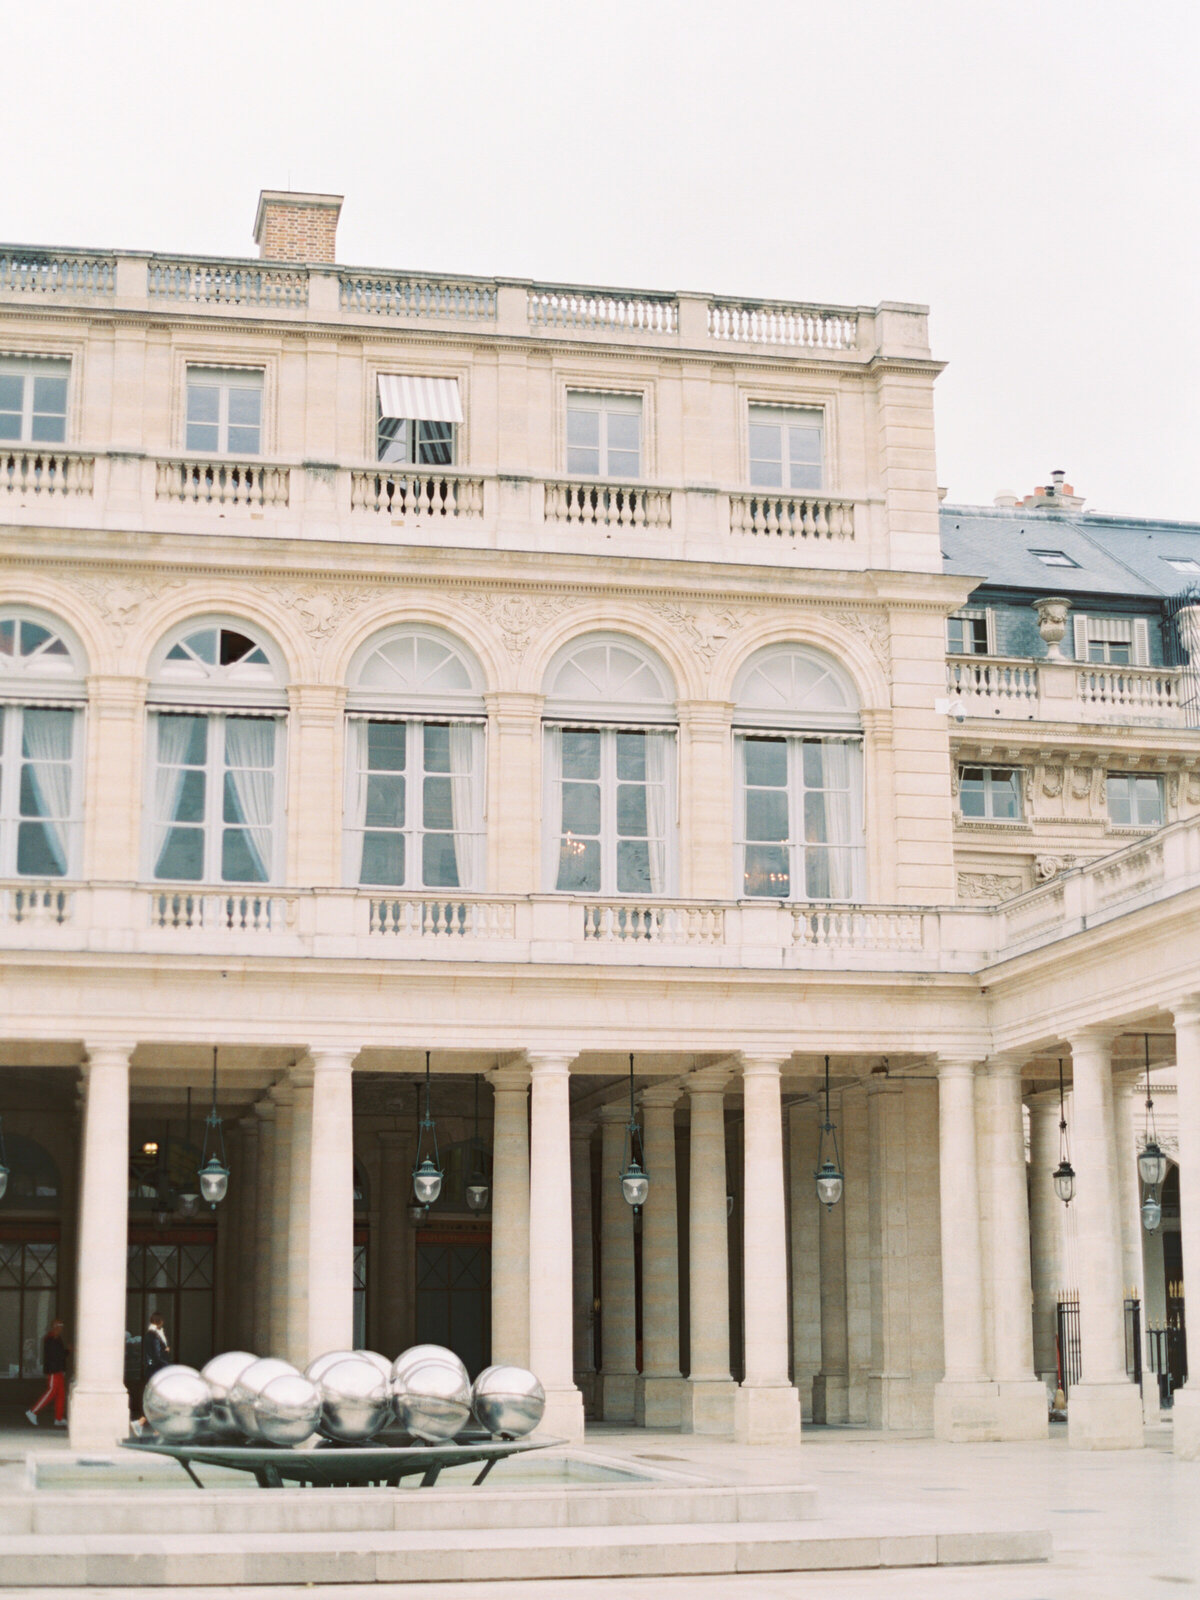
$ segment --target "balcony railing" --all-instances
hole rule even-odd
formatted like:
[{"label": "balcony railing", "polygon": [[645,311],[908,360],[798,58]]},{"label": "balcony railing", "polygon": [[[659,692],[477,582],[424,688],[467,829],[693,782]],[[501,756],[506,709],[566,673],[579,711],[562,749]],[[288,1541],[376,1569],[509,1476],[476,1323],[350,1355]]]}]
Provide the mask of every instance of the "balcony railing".
[{"label": "balcony railing", "polygon": [[590,482],[551,481],[544,484],[544,520],[548,522],[624,528],[669,528],[671,524],[671,492],[637,485],[620,485]]},{"label": "balcony railing", "polygon": [[773,539],[809,541],[830,541],[854,540],[854,502],[820,496],[759,494],[739,494],[730,496],[730,531],[736,535],[755,535]]},{"label": "balcony railing", "polygon": [[843,308],[804,307],[784,304],[762,305],[739,301],[714,303],[709,307],[708,323],[710,335],[718,341],[786,346],[814,350],[840,351],[853,349],[857,342],[858,316]]},{"label": "balcony railing", "polygon": [[484,486],[481,478],[453,472],[410,469],[381,469],[350,472],[350,510],[379,513],[392,517],[473,518],[482,517],[484,508]]},{"label": "balcony railing", "polygon": [[601,292],[531,289],[528,295],[528,323],[532,329],[595,330],[608,329],[657,334],[674,334],[678,328],[678,305],[674,298],[630,295],[626,296]]},{"label": "balcony railing", "polygon": [[156,463],[155,498],[160,500],[224,506],[287,507],[290,497],[290,471],[287,467],[212,459],[182,459],[160,460]]},{"label": "balcony railing", "polygon": [[1081,703],[1098,711],[1169,714],[1177,708],[1179,671],[1171,669],[1089,665],[1078,670],[1078,690]]},{"label": "balcony railing", "polygon": [[308,298],[308,276],[305,270],[257,265],[166,259],[153,259],[148,264],[146,284],[151,301],[184,302],[195,305],[232,305],[270,308],[306,306]]},{"label": "balcony railing", "polygon": [[1029,661],[971,656],[950,658],[947,663],[948,709],[958,717],[1028,720],[1186,725],[1180,694],[1181,668],[1115,667],[1051,660]]},{"label": "balcony railing", "polygon": [[1030,706],[1036,707],[1038,699],[1038,665],[1023,661],[969,658],[949,660],[947,664],[947,688],[954,701],[969,715],[993,713],[1024,715]]},{"label": "balcony railing", "polygon": [[33,294],[44,295],[75,294],[106,298],[112,295],[115,283],[116,257],[78,252],[0,247],[0,292],[14,291],[21,295]]},{"label": "balcony railing", "polygon": [[0,493],[19,496],[92,495],[94,486],[95,456],[44,448],[21,447],[16,449],[0,448]]}]

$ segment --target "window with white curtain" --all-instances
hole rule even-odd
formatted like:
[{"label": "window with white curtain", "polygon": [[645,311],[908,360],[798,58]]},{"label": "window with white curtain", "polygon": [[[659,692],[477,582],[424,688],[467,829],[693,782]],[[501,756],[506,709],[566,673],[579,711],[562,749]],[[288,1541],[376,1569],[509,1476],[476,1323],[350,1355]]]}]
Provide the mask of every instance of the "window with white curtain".
[{"label": "window with white curtain", "polygon": [[823,440],[823,412],[819,409],[750,404],[748,416],[748,433],[750,484],[755,487],[771,487],[792,490],[822,488]]},{"label": "window with white curtain", "polygon": [[65,442],[70,361],[66,359],[0,356],[0,442],[60,443]]},{"label": "window with white curtain", "polygon": [[761,649],[742,666],[733,683],[736,773],[739,796],[735,848],[736,893],[740,897],[806,901],[859,902],[865,897],[864,767],[856,690],[848,675],[830,658],[810,647],[785,643]]},{"label": "window with white curtain", "polygon": [[635,481],[640,475],[642,414],[641,395],[569,390],[567,394],[567,472]]},{"label": "window with white curtain", "polygon": [[261,446],[264,376],[263,369],[230,369],[190,366],[187,371],[185,445],[186,450],[209,454],[258,455]]},{"label": "window with white curtain", "polygon": [[0,614],[0,876],[55,878],[74,876],[79,872],[82,778],[82,715],[86,668],[80,651],[47,619],[15,610]]},{"label": "window with white curtain", "polygon": [[347,738],[344,844],[346,880],[351,884],[408,891],[451,889],[481,891],[485,886],[485,729],[481,668],[464,646],[438,628],[406,624],[370,641],[351,664]]},{"label": "window with white curtain", "polygon": [[548,671],[544,755],[544,880],[549,891],[611,895],[661,895],[675,892],[676,854],[675,753],[674,692],[665,668],[643,645],[617,636],[591,636],[560,651]]},{"label": "window with white curtain", "polygon": [[214,884],[264,884],[278,881],[281,869],[283,824],[284,693],[282,669],[272,647],[247,628],[215,621],[186,627],[167,641],[151,681],[147,850],[149,874],[154,880]]}]

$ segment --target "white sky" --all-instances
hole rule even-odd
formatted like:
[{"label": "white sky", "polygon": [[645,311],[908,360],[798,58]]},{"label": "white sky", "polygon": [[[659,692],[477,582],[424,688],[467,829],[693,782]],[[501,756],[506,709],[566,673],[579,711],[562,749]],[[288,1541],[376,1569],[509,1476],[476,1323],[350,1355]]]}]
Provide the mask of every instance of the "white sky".
[{"label": "white sky", "polygon": [[340,4],[66,0],[30,5],[0,4],[4,43],[2,237],[10,241],[248,255],[258,189],[284,187],[345,193],[338,252],[342,262],[850,303],[911,299],[931,305],[934,352],[951,365],[938,384],[939,477],[953,500],[989,502],[1000,487],[1026,493],[1060,465],[1092,509],[1200,520],[1198,117],[1193,84],[1200,55],[1200,9],[1190,0],[836,0],[820,7],[807,0],[607,0],[602,6],[507,0],[341,0]]}]

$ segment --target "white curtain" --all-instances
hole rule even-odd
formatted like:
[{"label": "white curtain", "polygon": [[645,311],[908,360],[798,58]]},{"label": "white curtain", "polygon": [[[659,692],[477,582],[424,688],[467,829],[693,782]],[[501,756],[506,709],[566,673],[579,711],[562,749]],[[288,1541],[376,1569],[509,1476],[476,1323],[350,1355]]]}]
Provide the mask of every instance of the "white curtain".
[{"label": "white curtain", "polygon": [[459,885],[462,889],[480,891],[483,887],[482,791],[483,771],[482,763],[483,730],[478,724],[453,722],[449,726],[449,750],[451,774],[451,802]]},{"label": "white curtain", "polygon": [[161,861],[172,823],[175,819],[187,769],[182,766],[190,742],[193,720],[190,716],[157,715],[157,764],[155,778],[153,829],[154,876],[159,875]]},{"label": "white curtain", "polygon": [[835,900],[854,900],[860,897],[860,878],[859,863],[862,842],[860,812],[856,791],[860,783],[861,755],[858,745],[836,740],[823,740],[822,745],[822,761],[826,834],[828,845],[830,897]]},{"label": "white curtain", "polygon": [[543,814],[542,819],[543,873],[546,890],[552,892],[557,889],[561,854],[562,820],[562,729],[555,727],[546,727],[544,731],[543,756]]},{"label": "white curtain", "polygon": [[272,828],[274,804],[275,721],[265,718],[229,717],[226,722],[226,764],[243,825],[247,833],[249,846],[262,882],[270,881],[272,860]]},{"label": "white curtain", "polygon": [[66,875],[68,856],[68,821],[70,814],[74,712],[59,710],[44,711],[26,707],[23,716],[23,748],[47,841],[59,873]]},{"label": "white curtain", "polygon": [[653,894],[665,894],[667,881],[667,851],[669,816],[669,770],[671,735],[661,732],[648,732],[645,736],[645,761],[650,889]]},{"label": "white curtain", "polygon": [[368,793],[369,724],[366,719],[352,718],[347,721],[346,764],[346,800],[345,869],[347,881],[357,885],[361,882],[364,839]]}]

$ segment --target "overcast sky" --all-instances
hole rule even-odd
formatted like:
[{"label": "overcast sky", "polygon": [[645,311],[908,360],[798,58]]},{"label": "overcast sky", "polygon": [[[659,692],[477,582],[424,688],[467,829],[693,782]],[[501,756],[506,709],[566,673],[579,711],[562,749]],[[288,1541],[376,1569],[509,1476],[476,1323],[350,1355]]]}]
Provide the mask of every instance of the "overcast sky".
[{"label": "overcast sky", "polygon": [[0,115],[5,151],[0,236],[11,241],[249,255],[258,189],[280,186],[345,194],[338,257],[349,263],[852,303],[928,302],[935,354],[950,364],[938,384],[939,479],[954,500],[988,503],[999,488],[1025,493],[1060,465],[1092,509],[1200,520],[1197,64],[1200,8],[1191,0],[874,0],[608,1],[600,6],[507,0],[340,0],[340,4],[61,0],[41,5],[0,4],[6,64]]}]

